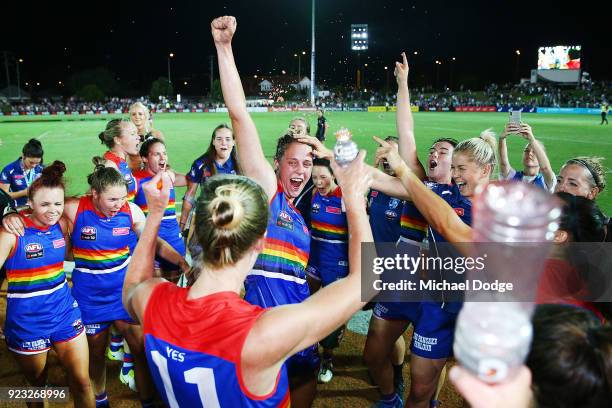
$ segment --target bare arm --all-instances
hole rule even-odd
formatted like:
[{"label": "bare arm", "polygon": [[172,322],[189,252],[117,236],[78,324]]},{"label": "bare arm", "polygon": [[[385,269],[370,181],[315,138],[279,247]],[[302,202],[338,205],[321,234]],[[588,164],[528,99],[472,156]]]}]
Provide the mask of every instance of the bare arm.
[{"label": "bare arm", "polygon": [[521,135],[526,138],[529,142],[539,163],[540,171],[542,174],[547,187],[549,191],[552,190],[556,182],[556,176],[552,168],[546,152],[540,143],[538,142],[533,134],[532,129],[528,124],[525,123],[521,125]]},{"label": "bare arm", "polygon": [[[169,199],[171,181],[169,175],[165,172],[160,172],[153,177],[151,181],[143,186],[149,209],[149,213],[126,273],[124,280],[122,294],[123,305],[133,319],[141,322],[150,295],[157,284],[165,280],[159,278],[153,279],[154,264],[154,257],[157,245],[157,236],[162,218]],[[157,184],[162,179],[162,188],[158,191]]]},{"label": "bare arm", "polygon": [[408,84],[408,73],[409,69],[407,59],[405,53],[402,53],[402,63],[396,62],[395,73],[398,86],[396,123],[399,139],[399,152],[400,156],[417,176],[424,180],[426,176],[425,171],[421,163],[418,158],[417,153],[414,131],[414,122],[410,102],[410,98]]},{"label": "bare arm", "polygon": [[195,202],[195,195],[198,187],[198,183],[187,180],[187,190],[184,197],[181,211],[181,215],[179,225],[182,232],[188,220],[189,214]]},{"label": "bare arm", "polygon": [[[370,182],[363,161],[365,155],[363,151],[346,169],[333,164],[334,173],[344,193],[343,198],[346,205],[346,212],[349,228],[349,276],[323,288],[300,304],[286,305],[267,310],[258,320],[249,334],[242,352],[242,362],[247,370],[251,367],[271,367],[277,370],[285,359],[299,351],[317,342],[349,319],[351,315],[365,305],[361,298],[361,242],[372,242],[373,240],[363,200]],[[323,320],[320,316],[327,316]]]},{"label": "bare arm", "polygon": [[233,17],[225,16],[216,19],[210,24],[217,52],[220,78],[224,101],[228,109],[236,140],[238,160],[242,167],[244,174],[259,183],[269,197],[273,196],[277,189],[276,175],[272,167],[265,157],[254,122],[247,110],[244,93],[232,51],[231,40],[236,29],[236,22]]},{"label": "bare arm", "polygon": [[17,238],[13,234],[8,232],[3,229],[0,229],[0,266],[3,266],[16,243]]},{"label": "bare arm", "polygon": [[410,194],[406,189],[399,178],[387,174],[375,167],[368,167],[366,171],[369,171],[372,178],[372,188],[392,197],[398,198],[402,200],[411,200]]},{"label": "bare arm", "polygon": [[9,191],[10,189],[10,185],[8,184],[4,184],[0,183],[0,189],[4,190],[12,199],[16,199],[24,197],[27,197],[28,191],[27,187],[26,189],[14,192]]},{"label": "bare arm", "polygon": [[508,123],[499,137],[498,151],[499,153],[500,170],[502,178],[506,179],[511,171],[513,170],[509,162],[506,139],[509,133],[512,133],[518,131],[518,127],[512,123]]}]

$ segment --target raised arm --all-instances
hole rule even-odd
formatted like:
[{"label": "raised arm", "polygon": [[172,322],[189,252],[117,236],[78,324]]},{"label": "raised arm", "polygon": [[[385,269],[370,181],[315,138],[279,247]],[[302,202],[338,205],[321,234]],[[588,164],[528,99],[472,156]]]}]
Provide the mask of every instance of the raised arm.
[{"label": "raised arm", "polygon": [[[154,258],[158,242],[157,237],[160,223],[169,200],[171,181],[167,172],[158,172],[149,183],[146,183],[143,187],[147,201],[149,213],[135,249],[124,280],[122,294],[123,305],[133,319],[141,321],[150,295],[157,284],[165,280],[161,278],[153,278],[154,264]],[[156,188],[160,181],[162,182],[161,189]]]},{"label": "raised arm", "polygon": [[357,159],[344,169],[332,163],[334,174],[342,188],[349,230],[349,275],[320,290],[300,304],[286,305],[269,309],[258,320],[249,334],[242,353],[243,369],[255,371],[255,367],[269,367],[272,372],[277,371],[284,360],[295,353],[317,342],[345,322],[364,305],[361,296],[361,243],[373,241],[364,203],[364,196],[368,189],[370,180],[363,161],[366,152],[361,152]]},{"label": "raised arm", "polygon": [[500,168],[500,172],[503,179],[507,179],[510,173],[513,169],[510,164],[508,156],[507,146],[506,139],[509,134],[518,132],[519,128],[513,123],[508,123],[499,137],[499,142],[498,147]]},{"label": "raised arm", "polygon": [[408,84],[408,75],[409,69],[406,54],[402,51],[402,63],[398,62],[395,63],[395,69],[394,73],[398,84],[396,124],[399,138],[399,152],[400,156],[417,176],[424,180],[426,176],[423,166],[418,158],[417,153],[414,131],[414,122],[410,102],[410,98]]},{"label": "raised arm", "polygon": [[246,108],[245,96],[234,59],[231,43],[232,38],[236,29],[236,21],[234,17],[224,16],[211,21],[211,29],[217,52],[221,85],[224,101],[228,109],[230,118],[236,139],[238,159],[245,175],[253,179],[260,184],[269,197],[273,196],[277,189],[276,176],[272,167],[265,157],[254,122]]},{"label": "raised arm", "polygon": [[520,134],[527,139],[539,163],[540,171],[543,175],[546,186],[549,191],[553,190],[556,184],[556,176],[552,168],[545,150],[540,142],[534,137],[531,126],[525,123],[522,123],[520,129]]},{"label": "raised arm", "polygon": [[[435,229],[451,243],[465,243],[471,241],[472,234],[471,227],[464,223],[450,205],[426,186],[399,157],[398,153],[393,149],[385,149],[376,154],[386,159],[389,164],[408,192],[412,201],[431,227]],[[383,148],[387,148],[389,144],[379,139],[377,140]]]}]

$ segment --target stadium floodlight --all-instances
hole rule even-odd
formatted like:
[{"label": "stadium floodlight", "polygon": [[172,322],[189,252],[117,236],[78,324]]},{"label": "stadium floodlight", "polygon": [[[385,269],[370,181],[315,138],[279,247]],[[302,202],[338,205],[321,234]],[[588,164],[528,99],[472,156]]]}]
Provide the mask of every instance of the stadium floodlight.
[{"label": "stadium floodlight", "polygon": [[354,51],[360,51],[367,50],[369,41],[368,24],[351,24],[351,49]]}]

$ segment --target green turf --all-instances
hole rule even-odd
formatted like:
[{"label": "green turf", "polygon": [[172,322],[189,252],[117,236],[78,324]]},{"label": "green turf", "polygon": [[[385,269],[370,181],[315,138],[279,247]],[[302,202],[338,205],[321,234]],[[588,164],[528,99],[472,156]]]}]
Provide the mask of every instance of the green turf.
[{"label": "green turf", "polygon": [[[63,160],[68,168],[69,194],[83,193],[86,189],[85,176],[92,170],[91,157],[102,154],[105,150],[96,135],[105,128],[106,118],[83,120],[58,120],[52,117],[45,117],[35,122],[16,122],[25,117],[0,117],[0,138],[4,142],[0,150],[0,166],[4,166],[18,157],[22,147],[30,137],[41,138],[45,151],[45,159],[47,163],[55,159]],[[523,114],[523,120],[533,126],[535,134],[546,146],[553,168],[556,172],[566,159],[580,155],[597,155],[609,159],[612,155],[612,127],[599,126],[599,115],[551,115]],[[228,120],[227,114],[215,113],[187,113],[183,114],[160,114],[155,116],[155,126],[165,134],[171,165],[180,172],[187,172],[193,160],[205,151],[208,145],[212,129],[218,124]],[[478,135],[481,130],[490,127],[497,132],[501,131],[507,119],[507,114],[497,113],[440,113],[426,112],[415,114],[415,126],[419,156],[423,160],[432,141],[439,136],[454,137],[460,140]],[[368,160],[372,161],[375,144],[371,139],[372,135],[384,136],[395,135],[395,113],[339,112],[328,112],[329,136],[340,127],[348,127],[353,133],[358,144],[369,151]],[[262,139],[265,153],[270,157],[273,153],[276,139],[284,130],[295,113],[260,113],[253,116]],[[509,139],[509,153],[513,167],[520,169],[524,140],[512,135]],[[598,198],[599,205],[607,214],[612,214],[612,194],[609,187]],[[313,128],[313,133],[316,128],[316,116],[308,113],[307,117]],[[178,202],[183,193],[182,189],[177,192]],[[332,145],[332,138],[328,138],[328,146]]]}]

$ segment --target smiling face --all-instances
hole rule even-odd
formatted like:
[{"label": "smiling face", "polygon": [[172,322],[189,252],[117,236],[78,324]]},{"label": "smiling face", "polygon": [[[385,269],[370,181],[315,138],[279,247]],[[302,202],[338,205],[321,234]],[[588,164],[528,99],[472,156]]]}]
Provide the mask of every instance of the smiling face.
[{"label": "smiling face", "polygon": [[127,200],[127,188],[123,185],[113,185],[107,187],[103,192],[97,192],[96,190],[92,190],[93,200],[95,206],[100,213],[109,218],[110,218],[116,215]]},{"label": "smiling face", "polygon": [[318,192],[322,195],[327,195],[337,187],[332,174],[327,166],[314,165],[312,171],[312,175],[313,183]]},{"label": "smiling face", "polygon": [[451,176],[451,168],[454,146],[448,142],[442,141],[436,143],[430,148],[427,165],[429,179],[434,182],[444,184],[450,184]]},{"label": "smiling face", "polygon": [[149,147],[148,153],[146,157],[143,157],[143,161],[148,170],[153,173],[156,174],[161,171],[165,170],[168,162],[168,158],[165,145],[162,143],[155,143]]},{"label": "smiling face", "polygon": [[294,142],[289,144],[280,160],[275,162],[277,170],[277,177],[283,189],[286,196],[291,200],[297,197],[302,190],[307,180],[311,177],[313,161],[312,154],[312,148],[305,144]]},{"label": "smiling face", "polygon": [[138,151],[140,143],[140,138],[136,127],[133,123],[129,122],[121,122],[121,133],[119,137],[115,137],[115,147],[117,147],[129,155],[138,155]]},{"label": "smiling face", "polygon": [[146,126],[148,118],[145,109],[139,106],[136,106],[131,109],[130,114],[130,118],[132,122],[137,128],[138,130],[143,131]]},{"label": "smiling face", "polygon": [[62,188],[54,187],[50,188],[46,187],[40,187],[35,192],[29,204],[32,209],[32,215],[31,220],[37,225],[45,227],[55,225],[59,220],[63,213],[64,205],[64,191]]},{"label": "smiling face", "polygon": [[485,185],[488,183],[491,171],[491,166],[489,165],[480,166],[467,155],[463,153],[454,153],[452,159],[451,171],[453,180],[458,187],[462,195],[466,197],[471,197],[475,194],[476,188],[480,185]]},{"label": "smiling face", "polygon": [[569,164],[562,167],[557,179],[557,184],[555,188],[555,192],[565,192],[573,195],[587,198],[591,200],[595,199],[599,191],[597,187],[593,185],[589,172],[585,167],[578,164]]},{"label": "smiling face", "polygon": [[232,150],[235,144],[234,138],[231,130],[226,128],[219,128],[215,133],[212,143],[215,149],[216,159],[223,162],[227,160],[230,156]]}]

